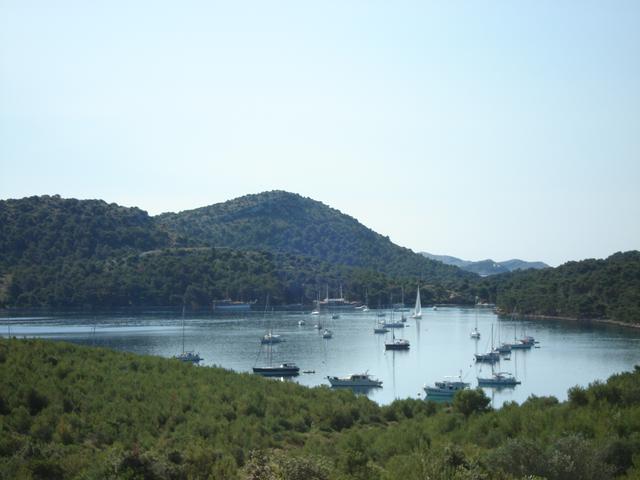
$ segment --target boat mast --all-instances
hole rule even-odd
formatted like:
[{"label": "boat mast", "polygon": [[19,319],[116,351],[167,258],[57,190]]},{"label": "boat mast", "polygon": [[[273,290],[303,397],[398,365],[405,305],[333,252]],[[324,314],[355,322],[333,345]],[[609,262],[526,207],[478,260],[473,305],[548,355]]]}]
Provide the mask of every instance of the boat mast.
[{"label": "boat mast", "polygon": [[184,355],[185,351],[185,301],[183,297],[182,319],[182,352]]}]

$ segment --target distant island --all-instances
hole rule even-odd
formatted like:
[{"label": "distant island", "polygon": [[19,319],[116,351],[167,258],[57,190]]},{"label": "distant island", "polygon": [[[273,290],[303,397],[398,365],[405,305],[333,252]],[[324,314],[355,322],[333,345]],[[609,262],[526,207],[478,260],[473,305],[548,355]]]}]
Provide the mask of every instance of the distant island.
[{"label": "distant island", "polygon": [[538,261],[531,262],[518,259],[514,259],[498,262],[491,259],[476,261],[470,261],[447,255],[436,255],[426,252],[420,252],[420,254],[430,259],[442,262],[447,265],[451,265],[456,266],[464,270],[475,273],[481,276],[487,276],[510,272],[518,270],[536,269],[551,268],[546,263]]}]

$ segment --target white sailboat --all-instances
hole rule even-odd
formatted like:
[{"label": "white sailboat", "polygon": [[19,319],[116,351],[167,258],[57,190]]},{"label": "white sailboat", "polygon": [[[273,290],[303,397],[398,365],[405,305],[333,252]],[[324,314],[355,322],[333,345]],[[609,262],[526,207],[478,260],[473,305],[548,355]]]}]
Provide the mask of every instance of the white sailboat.
[{"label": "white sailboat", "polygon": [[[272,363],[272,345],[280,342],[268,341],[264,341],[268,334],[271,338],[275,337],[273,336],[270,329],[267,335],[264,336],[261,342],[262,344],[266,344],[268,349],[268,365],[260,366],[253,366],[253,372],[263,376],[276,376],[280,377],[293,376],[298,376],[300,368],[291,362],[285,363],[275,366]],[[265,318],[268,308],[269,298],[267,294],[264,314]],[[256,364],[259,357],[259,355],[256,359]]]},{"label": "white sailboat", "polygon": [[474,307],[475,311],[475,325],[474,329],[470,334],[470,338],[478,340],[480,339],[481,335],[478,329],[478,325],[477,296],[476,298],[476,306]]},{"label": "white sailboat", "polygon": [[414,308],[414,312],[411,317],[411,318],[415,319],[419,319],[422,318],[421,302],[419,285],[418,284],[416,299],[415,307]]}]

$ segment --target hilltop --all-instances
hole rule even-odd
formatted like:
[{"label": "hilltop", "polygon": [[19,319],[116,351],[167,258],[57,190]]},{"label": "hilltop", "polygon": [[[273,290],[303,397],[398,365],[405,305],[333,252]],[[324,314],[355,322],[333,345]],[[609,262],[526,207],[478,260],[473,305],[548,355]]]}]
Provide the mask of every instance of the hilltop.
[{"label": "hilltop", "polygon": [[315,200],[284,191],[272,191],[237,198],[229,201],[179,213],[169,213],[158,216],[158,221],[166,230],[189,240],[190,244],[296,254],[315,258],[330,263],[369,268],[394,276],[421,278],[427,282],[446,282],[457,279],[471,279],[475,277],[456,268],[426,259],[410,250],[392,243],[389,239],[364,226],[354,218]]}]

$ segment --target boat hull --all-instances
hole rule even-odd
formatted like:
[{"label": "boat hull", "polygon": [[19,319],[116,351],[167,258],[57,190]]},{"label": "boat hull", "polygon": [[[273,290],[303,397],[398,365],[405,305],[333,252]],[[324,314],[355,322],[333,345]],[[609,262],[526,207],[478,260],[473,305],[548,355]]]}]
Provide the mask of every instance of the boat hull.
[{"label": "boat hull", "polygon": [[370,381],[353,381],[345,379],[341,379],[336,377],[328,377],[328,380],[332,387],[345,387],[368,388],[377,388],[382,386],[382,382],[369,380]]},{"label": "boat hull", "polygon": [[405,327],[404,323],[398,322],[391,322],[387,323],[384,323],[383,326],[385,328],[403,328]]},{"label": "boat hull", "polygon": [[489,379],[484,379],[478,378],[478,386],[502,387],[510,387],[515,386],[521,383],[520,381],[504,381]]},{"label": "boat hull", "polygon": [[280,367],[253,367],[253,373],[258,374],[264,376],[272,376],[276,377],[287,376],[295,376],[299,375],[299,367],[292,366],[288,367],[278,366]]},{"label": "boat hull", "polygon": [[392,343],[394,344],[387,344],[389,343],[385,344],[385,349],[388,350],[409,350],[410,346],[409,344],[398,344]]}]

